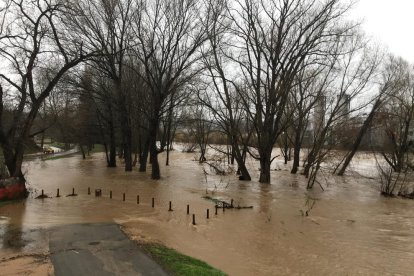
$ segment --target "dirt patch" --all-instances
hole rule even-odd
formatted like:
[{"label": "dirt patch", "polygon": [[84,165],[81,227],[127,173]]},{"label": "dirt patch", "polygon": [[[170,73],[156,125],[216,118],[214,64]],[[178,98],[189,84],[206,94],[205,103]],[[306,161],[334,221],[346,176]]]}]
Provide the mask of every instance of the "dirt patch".
[{"label": "dirt patch", "polygon": [[41,276],[48,275],[54,275],[54,272],[52,264],[48,256],[40,254],[35,254],[31,255],[18,255],[7,258],[0,259],[0,267],[1,275],[5,276],[18,275],[37,275]]}]

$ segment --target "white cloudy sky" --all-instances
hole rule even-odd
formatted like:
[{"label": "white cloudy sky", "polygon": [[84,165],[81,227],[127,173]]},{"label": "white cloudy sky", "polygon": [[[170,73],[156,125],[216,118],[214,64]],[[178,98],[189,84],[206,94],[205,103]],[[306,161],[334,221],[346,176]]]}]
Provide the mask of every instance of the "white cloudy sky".
[{"label": "white cloudy sky", "polygon": [[366,33],[371,36],[375,41],[379,41],[383,43],[387,46],[389,51],[396,55],[400,56],[413,63],[414,63],[414,0],[360,0],[356,4],[352,12],[356,17],[363,20],[363,24],[362,26]]}]

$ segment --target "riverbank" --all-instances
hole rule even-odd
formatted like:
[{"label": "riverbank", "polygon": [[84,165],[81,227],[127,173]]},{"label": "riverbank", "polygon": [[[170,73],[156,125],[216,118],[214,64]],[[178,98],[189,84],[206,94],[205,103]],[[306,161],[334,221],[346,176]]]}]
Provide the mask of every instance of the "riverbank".
[{"label": "riverbank", "polygon": [[6,200],[0,201],[0,208],[6,205],[11,204],[15,204],[21,201],[21,199],[17,199],[15,200]]},{"label": "riverbank", "polygon": [[196,259],[182,254],[173,249],[164,246],[160,244],[141,244],[141,247],[158,263],[173,275],[192,276],[203,276],[201,275],[210,276],[225,276],[226,274],[212,267],[206,263],[202,261]]}]

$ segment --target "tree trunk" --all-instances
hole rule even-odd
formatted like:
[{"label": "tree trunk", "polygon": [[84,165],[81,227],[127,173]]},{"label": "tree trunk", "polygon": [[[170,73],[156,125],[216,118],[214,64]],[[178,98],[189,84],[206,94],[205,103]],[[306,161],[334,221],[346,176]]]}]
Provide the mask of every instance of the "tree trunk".
[{"label": "tree trunk", "polygon": [[370,113],[364,122],[358,134],[356,139],[353,144],[351,151],[348,153],[342,166],[338,173],[339,176],[345,175],[344,174],[346,170],[353,158],[360,145],[365,134],[367,132],[371,125],[376,111],[380,106],[381,101],[377,100],[374,105]]},{"label": "tree trunk", "polygon": [[145,172],[146,170],[147,163],[149,150],[149,137],[148,137],[145,142],[142,148],[139,161],[140,162],[140,166],[139,171],[141,172]]},{"label": "tree trunk", "polygon": [[167,146],[166,144],[167,148],[166,165],[167,166],[169,166],[169,154],[170,152],[171,136],[172,118],[173,114],[173,102],[171,99],[170,105],[168,117],[167,135],[167,142],[166,140]]},{"label": "tree trunk", "polygon": [[109,166],[110,162],[108,151],[108,146],[106,142],[103,143],[104,147],[106,160],[107,162],[107,166]]},{"label": "tree trunk", "polygon": [[23,156],[23,150],[19,149],[19,148],[24,146],[22,145],[17,145],[16,144],[14,152],[10,147],[2,147],[6,166],[7,166],[9,173],[11,177],[17,177],[21,179],[21,180],[25,180],[21,168],[22,170]]},{"label": "tree trunk", "polygon": [[170,142],[167,142],[166,158],[166,166],[169,166],[169,161],[170,147]]},{"label": "tree trunk", "polygon": [[296,174],[298,170],[298,168],[300,164],[300,152],[301,148],[300,145],[295,145],[294,148],[293,160],[293,164],[291,172],[292,174]]},{"label": "tree trunk", "polygon": [[138,154],[136,151],[134,154],[134,158],[132,166],[133,165],[134,168],[136,166],[138,159]]},{"label": "tree trunk", "polygon": [[116,83],[116,86],[118,95],[119,115],[121,131],[122,139],[122,145],[123,155],[125,163],[125,171],[132,171],[132,134],[129,114],[126,96],[121,86],[121,83]]},{"label": "tree trunk", "polygon": [[41,145],[40,146],[43,151],[44,145],[45,132],[43,131],[41,135]]},{"label": "tree trunk", "polygon": [[152,137],[151,138],[150,150],[151,160],[152,172],[151,177],[152,179],[156,179],[157,180],[161,178],[160,173],[160,169],[158,159],[158,151],[156,145],[156,136]]},{"label": "tree trunk", "polygon": [[86,157],[84,149],[82,145],[80,143],[79,146],[82,154],[82,158],[85,159],[86,159]]},{"label": "tree trunk", "polygon": [[115,143],[111,143],[110,147],[109,158],[109,162],[108,167],[114,167],[118,166],[116,164],[116,147]]},{"label": "tree trunk", "polygon": [[313,167],[312,165],[312,170],[309,176],[308,182],[307,185],[307,189],[312,189],[316,181],[316,178],[320,168],[320,162],[318,161],[316,165]]},{"label": "tree trunk", "polygon": [[260,162],[260,175],[259,182],[262,183],[266,183],[270,184],[271,180],[270,176],[271,158],[272,157],[268,154],[264,154],[266,155],[261,155]]},{"label": "tree trunk", "polygon": [[5,146],[3,143],[2,146],[5,162],[8,170],[11,177],[15,177],[19,179],[19,182],[13,185],[12,195],[9,192],[8,199],[15,199],[27,197],[28,193],[27,189],[25,185],[26,182],[23,174],[21,169],[23,161],[23,145],[20,145],[20,148],[18,147],[15,148],[15,154],[13,154],[13,150],[9,147]]},{"label": "tree trunk", "polygon": [[284,137],[284,143],[283,141],[284,150],[283,148],[284,154],[284,164],[286,165],[288,162],[290,158],[289,155],[290,155],[289,151],[290,151],[288,140],[288,135],[286,131],[285,130]]},{"label": "tree trunk", "polygon": [[200,151],[199,163],[202,163],[206,161],[205,153],[205,149],[201,144]]},{"label": "tree trunk", "polygon": [[239,180],[250,181],[251,181],[251,177],[246,167],[244,162],[242,162],[239,166],[238,164],[238,168],[239,170],[241,175],[239,176]]},{"label": "tree trunk", "polygon": [[234,165],[235,158],[234,147],[236,146],[232,145],[231,150],[231,165]]},{"label": "tree trunk", "polygon": [[125,171],[132,171],[133,164],[131,146],[131,135],[130,130],[128,134],[127,132],[124,137],[125,141],[123,146],[123,150],[125,163]]},{"label": "tree trunk", "polygon": [[294,147],[293,159],[293,163],[291,172],[292,174],[296,174],[298,170],[298,168],[300,164],[300,160],[301,142],[301,131],[298,126],[298,129],[295,134],[295,139],[293,147]]},{"label": "tree trunk", "polygon": [[305,165],[303,174],[304,174],[307,179],[309,176],[309,174],[310,170],[313,165],[313,162],[314,164],[316,158],[315,158],[313,150],[309,153],[309,154],[307,158],[306,164]]},{"label": "tree trunk", "polygon": [[243,149],[243,153],[240,152],[240,149],[237,145],[233,146],[234,157],[238,165],[238,171],[241,175],[239,176],[239,180],[250,181],[251,179],[251,177],[245,164],[246,150],[247,149]]},{"label": "tree trunk", "polygon": [[115,135],[115,131],[112,122],[110,122],[110,130],[109,128],[110,134],[110,139],[109,144],[110,142],[109,149],[109,158],[108,167],[116,167],[116,146]]},{"label": "tree trunk", "polygon": [[[159,124],[158,117],[159,116],[154,116],[150,124],[150,129],[149,133],[150,145],[149,144],[150,150],[150,158],[152,169],[151,179],[160,179],[160,169],[158,159],[158,151],[156,143],[157,139],[157,132]],[[159,114],[159,112],[155,112],[154,114]]]}]

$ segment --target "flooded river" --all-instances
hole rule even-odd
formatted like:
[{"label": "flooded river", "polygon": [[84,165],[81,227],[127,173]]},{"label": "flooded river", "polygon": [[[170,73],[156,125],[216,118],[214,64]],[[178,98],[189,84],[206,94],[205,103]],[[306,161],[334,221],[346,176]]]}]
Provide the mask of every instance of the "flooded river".
[{"label": "flooded river", "polygon": [[[275,165],[279,170],[272,171],[272,185],[264,185],[255,181],[247,182],[238,181],[234,176],[228,177],[218,176],[213,173],[205,175],[200,164],[194,161],[194,155],[173,151],[171,155],[171,166],[161,166],[163,178],[159,181],[150,180],[150,174],[137,172],[125,173],[122,168],[106,168],[104,154],[96,154],[83,161],[79,156],[47,161],[35,160],[26,163],[27,178],[32,190],[39,194],[41,189],[53,198],[41,200],[30,198],[20,203],[0,207],[0,259],[8,254],[19,252],[27,253],[47,250],[47,238],[38,229],[64,224],[114,221],[122,225],[124,230],[131,238],[142,241],[159,242],[191,256],[201,259],[231,275],[413,275],[414,266],[414,201],[379,197],[378,185],[374,180],[362,177],[329,177],[324,192],[318,187],[313,191],[307,192],[303,176],[290,174],[287,167],[282,164]],[[214,215],[214,203],[202,197],[208,196],[229,201],[233,198],[236,206],[253,206],[253,209],[227,210]],[[258,166],[250,161],[254,179],[258,179]],[[94,189],[102,189],[103,196],[95,199]],[[196,226],[192,225],[190,216],[196,214]],[[79,196],[65,197],[72,192],[72,186]],[[172,201],[173,212],[168,212],[168,201]],[[210,208],[210,219],[206,219],[206,208]],[[57,187],[63,197],[55,198]],[[190,204],[190,215],[186,214],[186,204]],[[155,208],[151,208],[151,200],[155,197]],[[113,198],[109,199],[109,190],[113,190]],[[126,193],[126,202],[122,200],[122,193]],[[86,194],[89,186],[93,195]],[[365,170],[374,169],[368,165]],[[137,195],[141,197],[137,205]],[[308,211],[309,216],[302,215]]]}]

